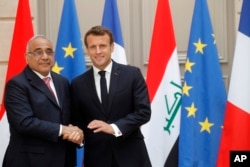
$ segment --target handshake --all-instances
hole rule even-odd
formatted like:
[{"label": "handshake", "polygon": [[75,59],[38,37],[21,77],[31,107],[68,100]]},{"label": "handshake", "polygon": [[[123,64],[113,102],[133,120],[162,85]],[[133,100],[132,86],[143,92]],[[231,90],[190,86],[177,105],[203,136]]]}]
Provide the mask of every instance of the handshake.
[{"label": "handshake", "polygon": [[70,124],[70,125],[67,126],[63,125],[62,126],[62,138],[66,140],[70,141],[79,145],[82,145],[84,139],[84,135],[82,130],[76,126],[74,126]]}]

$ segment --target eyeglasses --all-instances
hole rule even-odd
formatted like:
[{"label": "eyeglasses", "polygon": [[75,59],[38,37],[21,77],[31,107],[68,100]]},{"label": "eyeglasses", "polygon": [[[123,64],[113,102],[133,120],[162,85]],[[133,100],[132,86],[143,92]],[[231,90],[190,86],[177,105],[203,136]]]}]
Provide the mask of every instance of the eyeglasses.
[{"label": "eyeglasses", "polygon": [[45,54],[44,53],[48,56],[53,56],[54,55],[54,51],[50,49],[48,49],[44,51],[42,50],[36,50],[32,52],[28,52],[28,54],[31,54],[35,56],[36,57],[41,57]]}]

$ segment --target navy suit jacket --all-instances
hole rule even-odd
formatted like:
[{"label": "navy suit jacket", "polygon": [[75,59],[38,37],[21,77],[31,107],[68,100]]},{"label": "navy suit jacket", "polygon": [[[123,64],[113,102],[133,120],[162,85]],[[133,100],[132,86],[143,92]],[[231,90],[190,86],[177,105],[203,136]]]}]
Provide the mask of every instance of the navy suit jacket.
[{"label": "navy suit jacket", "polygon": [[[151,113],[149,98],[145,81],[139,69],[140,68],[118,64],[113,61],[110,83],[108,105],[108,112],[105,112],[98,97],[95,85],[93,70],[92,68],[72,81],[71,88],[72,98],[74,110],[73,109],[75,123],[84,130],[85,142],[84,163],[85,167],[111,167],[112,159],[116,160],[120,167],[147,167],[151,166],[144,140],[144,138],[140,130],[140,126],[149,121]],[[103,133],[92,133],[94,132],[86,127],[93,119],[102,120],[108,123],[112,123],[116,124],[123,134],[121,137],[117,137]]]},{"label": "navy suit jacket", "polygon": [[23,71],[23,72],[9,80],[6,85],[5,91],[4,102],[10,129],[10,140],[5,155],[3,163],[3,167],[73,167],[75,164],[75,145],[60,138],[59,135],[60,124],[67,125],[71,122],[71,113],[69,85],[67,79],[51,71],[51,76],[57,93],[60,106],[57,103],[55,99],[43,81],[27,66]]}]

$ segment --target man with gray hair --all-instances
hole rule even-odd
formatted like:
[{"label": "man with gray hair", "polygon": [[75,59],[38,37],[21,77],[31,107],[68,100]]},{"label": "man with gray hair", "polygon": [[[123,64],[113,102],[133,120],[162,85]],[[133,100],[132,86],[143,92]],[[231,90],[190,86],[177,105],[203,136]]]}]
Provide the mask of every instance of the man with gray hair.
[{"label": "man with gray hair", "polygon": [[71,103],[70,98],[69,83],[67,79],[51,71],[52,67],[54,64],[54,54],[52,42],[50,42],[45,36],[36,36],[31,38],[27,45],[27,52],[25,56],[27,65],[22,72],[8,81],[5,87],[4,105],[5,105],[10,131],[10,137],[9,144],[6,151],[3,163],[3,167],[15,167],[19,166],[30,167],[74,167],[76,164],[76,146],[81,144],[83,140],[83,134],[82,130],[75,126],[71,125]]}]

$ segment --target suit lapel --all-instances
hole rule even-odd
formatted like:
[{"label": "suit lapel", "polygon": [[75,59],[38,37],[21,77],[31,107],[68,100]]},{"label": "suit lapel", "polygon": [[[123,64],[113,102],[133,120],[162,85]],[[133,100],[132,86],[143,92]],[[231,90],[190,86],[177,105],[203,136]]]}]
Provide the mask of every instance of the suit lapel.
[{"label": "suit lapel", "polygon": [[42,93],[46,95],[50,101],[51,101],[58,106],[56,99],[55,99],[46,85],[47,84],[44,84],[43,80],[38,77],[28,66],[25,69],[25,73],[30,84],[37,89]]},{"label": "suit lapel", "polygon": [[[58,103],[57,103],[60,108],[61,105],[59,104],[62,104],[63,100],[62,101],[63,95],[63,89],[65,88],[62,87],[62,83],[58,82],[60,81],[58,80],[56,74],[55,76],[53,72],[51,72],[51,76],[53,80],[53,84],[54,84],[58,100]],[[54,97],[53,99],[55,99]]]},{"label": "suit lapel", "polygon": [[93,102],[94,102],[99,105],[101,106],[101,103],[98,97],[97,92],[95,85],[94,72],[92,67],[90,70],[85,73],[87,73],[87,77],[88,77],[85,81],[88,88],[88,90],[91,90],[89,91],[94,93],[92,93],[93,97]]},{"label": "suit lapel", "polygon": [[108,113],[109,113],[113,100],[114,100],[118,84],[120,76],[120,74],[119,65],[113,61],[113,64],[111,72],[110,81],[109,93],[108,106]]}]

